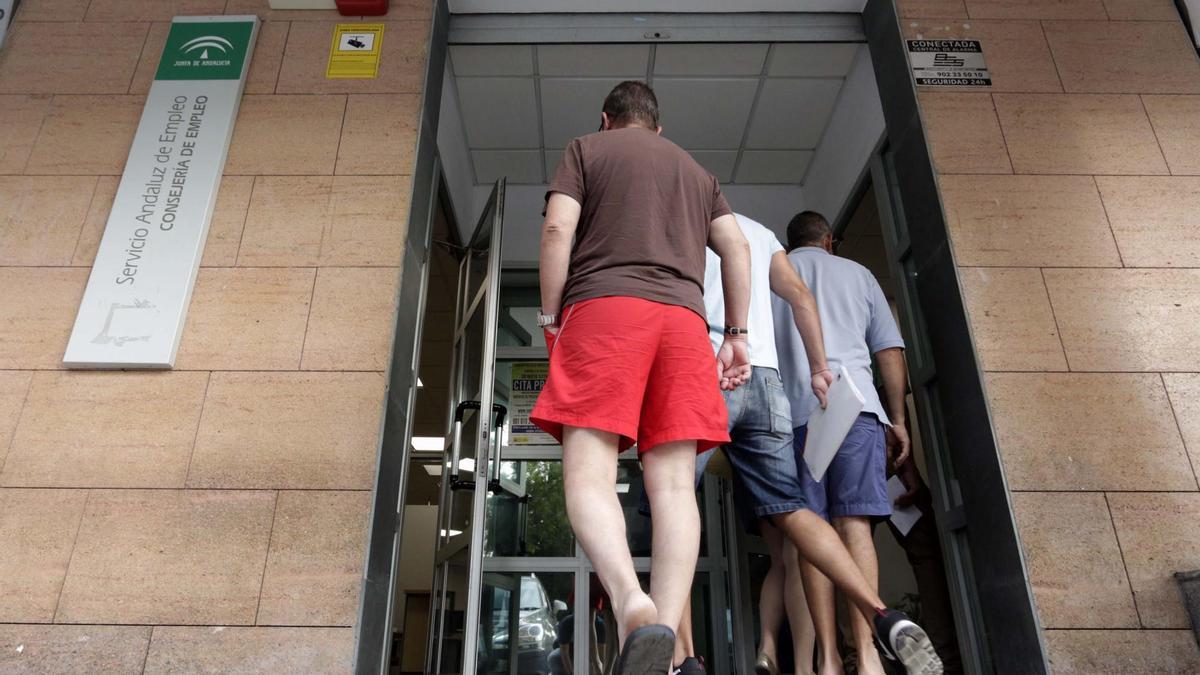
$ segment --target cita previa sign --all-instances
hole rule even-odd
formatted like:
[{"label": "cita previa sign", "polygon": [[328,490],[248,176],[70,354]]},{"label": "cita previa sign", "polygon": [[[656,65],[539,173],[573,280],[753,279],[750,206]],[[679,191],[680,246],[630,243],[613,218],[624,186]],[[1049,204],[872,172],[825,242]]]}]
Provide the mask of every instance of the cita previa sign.
[{"label": "cita previa sign", "polygon": [[910,62],[915,82],[918,86],[937,86],[968,87],[991,86],[991,78],[985,61],[981,42],[977,40],[959,39],[938,39],[932,40],[919,39],[907,41]]},{"label": "cita previa sign", "polygon": [[175,17],[152,84],[65,353],[64,365],[78,368],[170,368],[174,364],[219,187],[258,28],[255,16]]}]

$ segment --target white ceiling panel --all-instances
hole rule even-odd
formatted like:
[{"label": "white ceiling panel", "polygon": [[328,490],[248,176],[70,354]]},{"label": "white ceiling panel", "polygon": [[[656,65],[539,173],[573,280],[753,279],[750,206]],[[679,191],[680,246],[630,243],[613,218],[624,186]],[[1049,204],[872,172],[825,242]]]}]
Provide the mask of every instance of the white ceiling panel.
[{"label": "white ceiling panel", "polygon": [[493,183],[501,177],[507,177],[510,183],[529,184],[540,184],[545,182],[542,167],[542,152],[538,150],[476,150],[471,153],[478,185]]},{"label": "white ceiling panel", "polygon": [[757,75],[761,74],[769,46],[765,44],[662,44],[657,46],[653,73],[657,76],[708,76]]},{"label": "white ceiling panel", "polygon": [[749,183],[772,184],[799,184],[814,153],[806,150],[793,151],[789,150],[776,151],[772,150],[744,150],[735,177],[735,182],[741,184]]},{"label": "white ceiling panel", "polygon": [[735,149],[740,146],[759,81],[755,79],[674,79],[656,78],[654,85],[659,103],[664,136],[687,149]]},{"label": "white ceiling panel", "polygon": [[768,76],[829,77],[846,77],[859,50],[866,47],[859,44],[801,43],[773,44],[769,59]]},{"label": "white ceiling panel", "polygon": [[695,151],[691,153],[694,159],[702,166],[716,177],[719,182],[724,183],[731,182],[737,157],[737,151]]},{"label": "white ceiling panel", "polygon": [[533,50],[531,45],[453,45],[449,47],[451,66],[456,76],[462,77],[471,76],[520,76],[533,74]]},{"label": "white ceiling panel", "polygon": [[457,82],[459,97],[468,144],[473,149],[536,149],[540,147],[540,135],[536,126],[537,112],[533,78],[482,77],[478,78],[458,77]]},{"label": "white ceiling panel", "polygon": [[538,72],[543,76],[603,76],[645,79],[648,69],[650,45],[609,44],[575,44],[571,45],[541,45],[537,47]]},{"label": "white ceiling panel", "polygon": [[746,147],[760,149],[808,149],[816,147],[827,124],[843,81],[839,79],[767,79],[764,83],[750,126]]},{"label": "white ceiling panel", "polygon": [[606,96],[620,80],[603,78],[595,79],[541,78],[542,120],[544,132],[544,142],[546,147],[564,147],[575,137],[597,131],[600,125],[602,105]]}]

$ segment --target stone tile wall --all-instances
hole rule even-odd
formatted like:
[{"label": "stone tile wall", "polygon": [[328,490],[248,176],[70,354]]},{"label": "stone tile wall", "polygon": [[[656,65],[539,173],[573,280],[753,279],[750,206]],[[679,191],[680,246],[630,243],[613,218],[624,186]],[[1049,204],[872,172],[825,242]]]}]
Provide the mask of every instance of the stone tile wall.
[{"label": "stone tile wall", "polygon": [[[351,657],[401,253],[405,236],[431,1],[394,1],[387,22],[380,76],[377,80],[329,81],[323,75],[334,23],[348,20],[332,12],[270,11],[265,0],[24,0],[0,63],[0,405],[0,672],[347,672]],[[65,346],[172,15],[256,13],[264,20],[177,362],[172,372],[71,372],[60,367]]]},{"label": "stone tile wall", "polygon": [[981,38],[995,86],[966,92],[923,89],[919,95],[977,348],[986,374],[988,396],[1052,667],[1057,674],[1200,672],[1200,659],[1171,572],[1200,567],[1200,345],[1200,66],[1171,0],[900,0],[902,30],[911,38]]}]

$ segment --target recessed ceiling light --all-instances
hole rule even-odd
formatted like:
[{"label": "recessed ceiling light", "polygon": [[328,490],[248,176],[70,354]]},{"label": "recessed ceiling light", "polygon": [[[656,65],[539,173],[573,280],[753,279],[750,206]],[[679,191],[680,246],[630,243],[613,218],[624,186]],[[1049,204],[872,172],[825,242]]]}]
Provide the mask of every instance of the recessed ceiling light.
[{"label": "recessed ceiling light", "polygon": [[619,494],[624,494],[630,492],[630,484],[626,483],[617,483],[616,486],[616,492]]},{"label": "recessed ceiling light", "polygon": [[440,477],[442,474],[442,464],[422,464],[423,467],[427,474],[433,477]]},{"label": "recessed ceiling light", "polygon": [[445,448],[445,439],[442,437],[429,437],[417,436],[412,438],[412,446],[415,450],[429,452],[443,451]]}]

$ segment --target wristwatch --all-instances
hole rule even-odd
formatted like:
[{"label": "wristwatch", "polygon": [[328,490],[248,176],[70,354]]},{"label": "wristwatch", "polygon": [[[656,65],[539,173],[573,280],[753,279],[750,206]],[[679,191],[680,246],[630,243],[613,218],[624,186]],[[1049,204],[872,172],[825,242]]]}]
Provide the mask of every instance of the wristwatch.
[{"label": "wristwatch", "polygon": [[557,314],[544,314],[539,312],[537,316],[537,323],[538,327],[544,328],[549,326],[553,326],[557,324]]},{"label": "wristwatch", "polygon": [[743,328],[732,326],[725,326],[725,335],[732,336],[746,336],[750,333],[747,328]]}]

